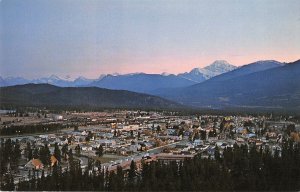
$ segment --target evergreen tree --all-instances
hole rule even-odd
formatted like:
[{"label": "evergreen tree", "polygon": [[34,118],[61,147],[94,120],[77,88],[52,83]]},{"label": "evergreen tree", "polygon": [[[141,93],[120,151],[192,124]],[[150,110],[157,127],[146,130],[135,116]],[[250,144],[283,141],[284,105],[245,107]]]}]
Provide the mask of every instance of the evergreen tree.
[{"label": "evergreen tree", "polygon": [[10,174],[6,174],[4,178],[4,182],[2,183],[1,184],[1,190],[8,191],[13,191],[15,190],[15,186],[13,178],[14,177]]},{"label": "evergreen tree", "polygon": [[19,161],[21,157],[21,151],[20,146],[18,138],[14,144],[13,150],[12,153],[12,157],[11,161],[13,169],[15,169],[16,170],[18,166]]},{"label": "evergreen tree", "polygon": [[132,129],[130,132],[130,137],[133,138],[134,137],[134,133]]},{"label": "evergreen tree", "polygon": [[41,147],[39,153],[39,157],[42,163],[46,166],[50,165],[51,163],[51,159],[50,161],[51,156],[50,151],[47,144],[45,144],[44,147]]},{"label": "evergreen tree", "polygon": [[161,127],[158,125],[156,129],[156,130],[158,133],[161,132]]},{"label": "evergreen tree", "polygon": [[66,160],[67,155],[68,151],[68,144],[64,144],[62,147],[61,151],[64,158]]},{"label": "evergreen tree", "polygon": [[56,159],[60,162],[61,162],[61,149],[60,151],[59,147],[57,143],[55,143],[54,150],[54,155]]},{"label": "evergreen tree", "polygon": [[205,130],[201,130],[200,133],[201,140],[206,140],[206,131]]},{"label": "evergreen tree", "polygon": [[114,137],[117,137],[117,132],[115,128],[114,131]]},{"label": "evergreen tree", "polygon": [[96,154],[99,156],[97,157],[102,157],[103,155],[103,148],[101,144],[98,148],[97,147]]},{"label": "evergreen tree", "polygon": [[196,139],[200,139],[200,135],[198,131],[196,131],[194,137],[193,136],[193,141],[198,140]]},{"label": "evergreen tree", "polygon": [[31,143],[29,142],[28,141],[25,149],[25,155],[28,160],[31,160],[33,157],[33,152],[31,147]]},{"label": "evergreen tree", "polygon": [[138,139],[140,139],[140,137],[141,133],[139,131],[138,133]]},{"label": "evergreen tree", "polygon": [[178,132],[178,136],[184,136],[184,128],[180,128]]},{"label": "evergreen tree", "polygon": [[117,167],[116,180],[116,188],[115,186],[116,191],[120,191],[124,189],[124,184],[125,186],[124,181],[124,175],[123,170],[121,166],[119,166]]},{"label": "evergreen tree", "polygon": [[216,144],[215,148],[214,155],[215,160],[219,162],[221,161],[220,151],[218,146]]},{"label": "evergreen tree", "polygon": [[79,143],[75,148],[75,152],[77,156],[80,156],[81,152],[81,147],[80,149]]},{"label": "evergreen tree", "polygon": [[128,180],[127,185],[128,189],[134,189],[134,180],[136,176],[136,165],[134,161],[132,159],[130,166],[130,168],[128,172]]},{"label": "evergreen tree", "polygon": [[33,157],[34,159],[38,159],[39,157],[39,149],[37,148],[35,148],[33,152]]}]

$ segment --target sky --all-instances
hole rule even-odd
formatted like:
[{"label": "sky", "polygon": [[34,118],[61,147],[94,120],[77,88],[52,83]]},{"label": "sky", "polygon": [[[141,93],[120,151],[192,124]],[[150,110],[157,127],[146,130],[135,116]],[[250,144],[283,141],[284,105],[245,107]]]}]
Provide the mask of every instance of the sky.
[{"label": "sky", "polygon": [[73,78],[80,76],[96,78],[102,74],[113,73],[131,73],[135,72],[156,73],[166,72],[175,74],[188,71],[196,67],[204,67],[216,60],[225,60],[234,65],[239,66],[259,60],[276,60],[284,62],[290,62],[300,59],[300,0],[253,0],[249,1],[231,0],[0,0],[0,76],[4,77],[13,76],[19,76],[27,78],[37,78],[54,74],[63,77],[68,75]]}]

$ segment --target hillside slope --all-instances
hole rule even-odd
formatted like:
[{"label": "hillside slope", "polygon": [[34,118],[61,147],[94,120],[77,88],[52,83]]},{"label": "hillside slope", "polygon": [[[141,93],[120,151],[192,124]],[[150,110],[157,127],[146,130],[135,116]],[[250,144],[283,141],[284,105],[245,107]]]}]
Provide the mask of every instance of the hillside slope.
[{"label": "hillside slope", "polygon": [[67,107],[71,107],[110,108],[121,108],[125,107],[130,108],[177,108],[182,106],[174,102],[154,96],[143,94],[126,91],[121,91],[104,89],[93,87],[73,88],[75,87],[62,88],[47,84],[25,84],[27,85],[22,85],[0,88],[0,106],[3,107],[33,106],[44,107],[42,106]]},{"label": "hillside slope", "polygon": [[260,108],[281,109],[287,109],[300,110],[300,60],[293,63],[287,64],[284,66],[240,76],[220,81],[219,78],[213,78],[207,81],[191,86],[185,88],[160,91],[159,95],[172,100],[186,104],[199,107],[219,108],[234,107]]},{"label": "hillside slope", "polygon": [[109,75],[98,81],[96,81],[89,85],[87,86],[92,86],[110,89],[119,90],[125,90],[144,93],[149,93],[154,90],[162,88],[173,88],[189,86],[195,84],[196,82],[172,75],[164,76],[165,75],[137,73],[139,74],[119,75],[117,76]]}]

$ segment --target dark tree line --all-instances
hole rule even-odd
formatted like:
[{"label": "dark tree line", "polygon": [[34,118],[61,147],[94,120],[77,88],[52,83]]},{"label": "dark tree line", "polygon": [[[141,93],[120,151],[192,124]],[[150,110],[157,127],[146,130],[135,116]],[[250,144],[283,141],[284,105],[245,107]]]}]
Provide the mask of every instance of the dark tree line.
[{"label": "dark tree line", "polygon": [[119,166],[116,171],[109,172],[101,168],[99,164],[91,164],[84,170],[81,169],[79,162],[70,155],[68,169],[63,172],[60,166],[54,166],[51,176],[46,176],[42,173],[31,172],[30,181],[21,181],[15,187],[11,182],[11,177],[5,178],[5,182],[1,187],[2,191],[14,187],[18,190],[74,190],[78,191],[82,190],[89,191],[119,191],[123,190],[128,191],[162,191],[167,190],[171,191],[180,190],[188,191],[203,190],[233,190],[237,191],[244,190],[267,190],[271,191],[278,190],[300,190],[300,144],[289,141],[283,144],[281,152],[277,150],[273,153],[268,148],[264,149],[253,146],[249,147],[245,145],[239,146],[236,143],[232,148],[228,147],[221,153],[217,146],[214,157],[206,158],[201,158],[201,154],[197,155],[192,159],[187,159],[183,161],[179,162],[174,161],[166,163],[153,161],[149,163],[142,163],[141,169],[138,169],[133,161],[131,164],[129,170],[124,170]]},{"label": "dark tree line", "polygon": [[[1,129],[0,130],[0,135],[17,135],[26,134],[39,133],[52,132],[60,130],[66,128],[70,127],[70,125],[57,124],[57,123],[55,124],[46,124],[28,125],[24,125],[12,126],[4,127]],[[74,125],[71,126],[74,127]]]},{"label": "dark tree line", "polygon": [[17,169],[18,163],[21,157],[21,152],[19,140],[13,141],[10,139],[6,139],[5,142],[2,138],[1,140],[0,149],[0,171],[1,179],[6,172]]}]

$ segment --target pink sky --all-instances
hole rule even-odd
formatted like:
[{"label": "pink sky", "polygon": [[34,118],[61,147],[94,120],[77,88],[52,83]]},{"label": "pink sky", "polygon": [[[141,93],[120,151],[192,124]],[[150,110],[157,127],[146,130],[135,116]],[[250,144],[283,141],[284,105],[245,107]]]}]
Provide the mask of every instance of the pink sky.
[{"label": "pink sky", "polygon": [[[104,67],[91,65],[95,67],[88,67],[88,70],[84,71],[85,76],[95,78],[99,77],[100,74],[118,73],[122,74],[140,72],[148,73],[153,74],[159,74],[165,72],[175,74],[192,71],[191,70],[198,67],[202,68],[212,63],[216,60],[225,60],[229,63],[236,66],[240,66],[261,60],[268,60],[272,59],[281,62],[285,62],[289,63],[300,59],[299,55],[295,54],[287,56],[283,55],[271,56],[264,54],[250,57],[244,57],[236,55],[229,58],[222,57],[218,58],[209,57],[205,58],[198,57],[194,58],[189,58],[177,57],[176,59],[167,57],[163,58],[159,58],[146,61],[142,63],[136,60],[131,60],[125,61],[121,64],[117,65],[117,67],[113,66],[107,66],[105,69]],[[71,76],[78,76],[78,74],[76,73]]]},{"label": "pink sky", "polygon": [[73,78],[84,76],[88,78],[98,78],[101,74],[116,73],[132,73],[136,72],[155,73],[165,72],[174,74],[187,72],[196,67],[204,67],[217,60],[225,60],[234,65],[238,66],[261,60],[276,60],[282,62],[290,62],[300,59],[300,16],[299,11],[300,1],[294,0],[266,0],[236,1],[238,0],[216,1],[208,0],[187,2],[184,0],[150,1],[119,0],[113,1],[88,1],[84,0],[70,1],[65,0],[55,1],[51,0],[35,1],[2,0],[0,8],[1,17],[0,38],[0,76],[4,77],[13,76],[19,76],[31,79],[48,76],[54,74],[62,77],[69,75]]}]

